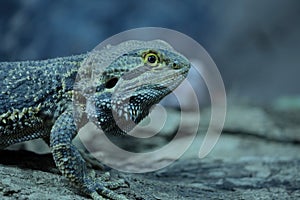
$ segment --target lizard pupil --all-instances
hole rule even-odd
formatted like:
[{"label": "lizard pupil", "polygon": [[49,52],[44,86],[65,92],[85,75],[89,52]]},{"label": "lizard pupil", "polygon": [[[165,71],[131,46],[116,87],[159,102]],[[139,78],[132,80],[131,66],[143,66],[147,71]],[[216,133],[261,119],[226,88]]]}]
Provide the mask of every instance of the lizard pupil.
[{"label": "lizard pupil", "polygon": [[156,61],[156,56],[152,55],[148,56],[148,62],[151,63],[155,63]]},{"label": "lizard pupil", "polygon": [[117,83],[118,82],[118,78],[116,77],[110,79],[106,82],[105,87],[105,88],[110,89],[114,87]]}]

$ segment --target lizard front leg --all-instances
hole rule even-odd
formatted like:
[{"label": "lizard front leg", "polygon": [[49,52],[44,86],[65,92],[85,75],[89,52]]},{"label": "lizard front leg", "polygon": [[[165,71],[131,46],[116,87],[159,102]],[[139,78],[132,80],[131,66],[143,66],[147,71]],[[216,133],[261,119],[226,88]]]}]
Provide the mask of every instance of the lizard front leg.
[{"label": "lizard front leg", "polygon": [[77,130],[71,109],[67,109],[64,113],[62,113],[56,121],[51,131],[50,140],[50,145],[54,160],[56,165],[61,172],[69,181],[69,182],[78,187],[85,193],[89,195],[94,199],[103,199],[106,197],[116,200],[126,200],[127,198],[121,195],[117,194],[108,188],[109,187],[108,183],[101,182],[97,182],[97,178],[91,175],[95,173],[88,171],[85,160],[83,159],[78,150],[72,143],[72,139],[76,136]]}]

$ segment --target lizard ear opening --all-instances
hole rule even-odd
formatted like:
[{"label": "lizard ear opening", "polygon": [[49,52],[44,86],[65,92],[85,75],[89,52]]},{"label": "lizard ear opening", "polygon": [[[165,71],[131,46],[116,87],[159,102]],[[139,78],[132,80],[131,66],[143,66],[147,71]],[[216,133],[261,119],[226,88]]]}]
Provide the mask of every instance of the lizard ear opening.
[{"label": "lizard ear opening", "polygon": [[106,82],[105,87],[105,88],[110,89],[114,87],[117,83],[118,82],[118,78],[116,77],[114,77],[110,79]]}]

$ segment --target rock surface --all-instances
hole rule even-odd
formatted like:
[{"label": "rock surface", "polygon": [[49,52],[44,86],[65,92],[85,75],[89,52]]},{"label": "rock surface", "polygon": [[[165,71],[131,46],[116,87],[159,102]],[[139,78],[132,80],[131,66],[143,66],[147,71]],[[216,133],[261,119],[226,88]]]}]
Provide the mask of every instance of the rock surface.
[{"label": "rock surface", "polygon": [[[244,106],[236,106],[229,109],[223,133],[215,148],[208,157],[201,159],[196,157],[201,137],[197,138],[194,143],[181,159],[175,162],[170,166],[154,172],[139,174],[122,173],[111,169],[112,180],[122,178],[126,180],[131,186],[117,189],[118,193],[126,195],[131,199],[230,199],[300,199],[300,157],[299,132],[295,131],[299,129],[299,112],[285,111],[280,111],[273,109],[263,109],[258,107]],[[0,199],[89,199],[69,186],[56,169],[50,154],[42,155],[26,151],[1,150],[0,155]],[[152,162],[161,162],[156,159]],[[293,107],[293,111],[298,110]]]}]

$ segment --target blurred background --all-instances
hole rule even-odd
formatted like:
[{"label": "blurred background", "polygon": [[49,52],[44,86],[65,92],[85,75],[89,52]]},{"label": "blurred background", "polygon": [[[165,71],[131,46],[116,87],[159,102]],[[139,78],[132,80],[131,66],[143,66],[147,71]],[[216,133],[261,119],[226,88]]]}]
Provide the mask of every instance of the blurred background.
[{"label": "blurred background", "polygon": [[253,102],[265,104],[279,97],[291,95],[298,95],[300,91],[298,77],[300,73],[300,58],[299,54],[300,46],[300,1],[294,0],[263,0],[224,1],[210,0],[166,0],[140,1],[128,0],[124,1],[112,0],[91,0],[87,1],[81,0],[42,0],[6,0],[0,2],[0,61],[8,61],[38,59],[43,59],[60,56],[66,56],[86,52],[94,48],[98,43],[115,34],[128,29],[151,26],[163,27],[176,30],[188,35],[200,43],[209,53],[214,60],[220,71],[224,81],[228,95]]},{"label": "blurred background", "polygon": [[[228,100],[227,114],[221,137],[212,152],[205,159],[218,160],[210,165],[197,165],[198,168],[204,166],[204,173],[197,173],[205,176],[203,183],[199,177],[192,186],[187,183],[187,192],[197,191],[198,196],[203,190],[219,196],[215,199],[224,199],[223,194],[229,191],[245,195],[240,199],[255,199],[252,194],[256,197],[279,199],[299,199],[300,179],[299,175],[300,151],[300,80],[300,0],[228,0],[224,1],[214,0],[155,0],[149,1],[125,0],[0,0],[0,61],[11,61],[54,58],[60,56],[66,56],[88,52],[110,36],[129,29],[144,27],[163,27],[181,32],[191,37],[203,46],[217,65],[225,84]],[[145,152],[161,147],[170,142],[179,130],[178,125],[182,123],[185,136],[175,140],[175,151],[182,147],[183,142],[190,138],[193,143],[182,158],[190,158],[195,162],[210,120],[210,107],[201,108],[201,119],[197,137],[193,142],[193,125],[199,123],[198,113],[187,112],[184,118],[178,110],[168,110],[165,127],[156,136],[146,140],[122,140],[127,148],[133,148],[134,152]],[[96,144],[103,160],[117,161],[121,164],[130,166],[136,163],[144,165],[145,161],[135,160],[125,160],[121,162],[118,154],[107,148],[105,140],[80,137],[81,141]],[[16,147],[41,153],[49,152],[49,148],[41,141],[33,146],[31,142]],[[199,78],[191,81],[194,86],[200,88],[198,92],[200,104],[207,100],[208,95],[204,85]],[[182,195],[180,187],[185,184],[177,174],[181,172],[176,170],[175,176],[181,180],[177,181],[181,186],[170,186],[179,192],[176,197]],[[164,159],[155,156],[147,158],[152,164],[163,163]],[[245,162],[258,172],[248,171],[236,164]],[[11,191],[12,195],[21,188],[28,193],[28,183]],[[279,161],[271,164],[270,170],[266,168],[265,160]],[[157,123],[152,123],[152,129],[149,127],[149,135],[156,131]],[[94,126],[87,126],[89,132],[100,133]],[[152,118],[164,122],[160,112]],[[184,177],[191,178],[184,173],[194,167],[190,166],[183,170]],[[142,183],[142,194],[148,193],[150,186],[145,190]],[[219,165],[220,161],[233,162],[226,165]],[[41,177],[27,180],[35,183]],[[168,155],[163,155],[167,160],[174,159]],[[290,165],[282,165],[282,158]],[[188,94],[184,93],[184,100],[189,99]],[[237,197],[230,197],[226,199],[237,199]],[[218,189],[211,189],[215,184]],[[39,189],[33,188],[34,194]],[[10,181],[14,183],[21,181]],[[44,166],[44,162],[39,163]],[[212,170],[210,174],[207,170]]]}]

